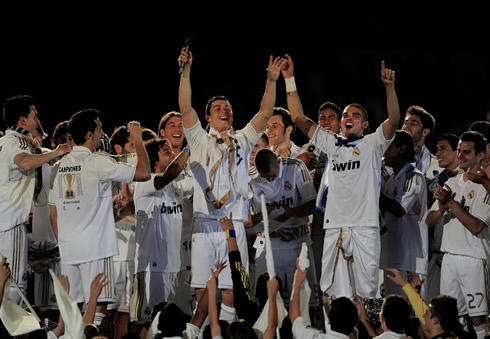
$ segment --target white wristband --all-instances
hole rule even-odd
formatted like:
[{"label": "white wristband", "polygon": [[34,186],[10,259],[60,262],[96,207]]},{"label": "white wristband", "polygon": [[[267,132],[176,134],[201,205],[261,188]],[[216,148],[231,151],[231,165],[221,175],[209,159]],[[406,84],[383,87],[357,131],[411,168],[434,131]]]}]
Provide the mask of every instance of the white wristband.
[{"label": "white wristband", "polygon": [[295,80],[294,76],[290,78],[285,78],[286,92],[288,93],[292,92],[297,91],[296,87]]}]

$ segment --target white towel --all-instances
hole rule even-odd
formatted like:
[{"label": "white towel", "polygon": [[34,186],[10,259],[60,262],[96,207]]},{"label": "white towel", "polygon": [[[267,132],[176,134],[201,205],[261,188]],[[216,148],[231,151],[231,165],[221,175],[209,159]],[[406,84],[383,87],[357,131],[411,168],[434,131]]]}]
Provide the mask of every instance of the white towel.
[{"label": "white towel", "polygon": [[[309,314],[309,302],[311,295],[311,289],[306,278],[300,286],[300,314],[310,326],[311,322]],[[301,251],[299,257],[299,266],[302,271],[304,271],[310,266],[310,262],[308,258],[308,249],[307,244],[303,241]],[[292,288],[294,291],[296,279],[294,277],[293,282],[293,286]]]}]

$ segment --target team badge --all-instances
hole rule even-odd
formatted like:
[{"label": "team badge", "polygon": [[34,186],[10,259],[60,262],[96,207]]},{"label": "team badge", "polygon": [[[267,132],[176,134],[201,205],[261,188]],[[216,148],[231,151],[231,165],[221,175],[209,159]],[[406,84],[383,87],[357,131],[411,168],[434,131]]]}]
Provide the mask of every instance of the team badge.
[{"label": "team badge", "polygon": [[75,193],[72,188],[73,183],[75,178],[74,175],[75,174],[69,173],[63,175],[63,179],[66,185],[67,185],[67,189],[65,192],[65,199],[74,199],[75,197]]},{"label": "team badge", "polygon": [[284,186],[287,191],[290,191],[292,188],[292,184],[288,181],[286,181]]},{"label": "team badge", "polygon": [[468,199],[473,199],[475,195],[475,191],[473,190],[471,190],[468,194]]},{"label": "team badge", "polygon": [[359,156],[360,154],[360,150],[357,146],[355,147],[354,147],[353,151],[353,155],[355,156]]}]

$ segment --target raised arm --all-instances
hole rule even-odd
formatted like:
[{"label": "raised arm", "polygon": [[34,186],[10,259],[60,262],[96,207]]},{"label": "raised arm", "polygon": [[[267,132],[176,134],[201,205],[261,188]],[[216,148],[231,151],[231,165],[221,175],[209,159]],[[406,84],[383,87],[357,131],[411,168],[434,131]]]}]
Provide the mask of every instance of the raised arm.
[{"label": "raised arm", "polygon": [[276,296],[279,289],[279,284],[275,275],[274,277],[267,282],[267,290],[269,303],[268,320],[268,325],[263,337],[265,339],[275,339],[276,330],[278,325],[278,313]]},{"label": "raised arm", "polygon": [[134,143],[135,150],[137,158],[136,170],[133,181],[145,181],[151,179],[151,170],[148,156],[142,137],[142,130],[140,124],[137,122],[133,121],[128,124],[128,129],[131,137]]},{"label": "raised arm", "polygon": [[400,112],[398,100],[396,93],[394,84],[395,80],[395,71],[385,68],[385,62],[381,60],[381,80],[385,86],[387,99],[387,103],[388,119],[384,121],[382,125],[383,131],[385,138],[390,139],[394,136],[399,124],[400,118]]},{"label": "raised arm", "polygon": [[14,159],[15,164],[24,171],[28,171],[37,168],[50,161],[69,152],[73,149],[67,144],[60,144],[53,150],[39,154],[20,153],[15,156]]},{"label": "raised arm", "polygon": [[184,128],[191,128],[197,123],[199,119],[197,113],[192,106],[191,101],[192,93],[191,89],[190,76],[190,71],[193,59],[192,52],[186,52],[184,47],[178,59],[179,65],[183,62],[186,62],[184,70],[181,74],[179,89],[179,105],[180,111],[182,115],[183,123]]},{"label": "raised arm", "polygon": [[260,107],[259,112],[252,118],[251,123],[256,132],[259,133],[264,132],[266,127],[267,122],[272,115],[276,99],[276,83],[279,76],[284,59],[279,57],[277,57],[274,61],[272,56],[270,56],[268,69],[266,69],[267,73],[267,78],[265,90],[263,98]]},{"label": "raised arm", "polygon": [[288,110],[290,111],[292,120],[301,132],[310,139],[313,137],[315,130],[316,132],[317,125],[314,121],[305,116],[301,102],[296,88],[294,76],[294,65],[292,60],[290,56],[286,54],[286,61],[283,65],[281,70],[286,83],[287,101],[288,106]]},{"label": "raised arm", "polygon": [[154,186],[156,190],[159,190],[167,185],[175,179],[182,171],[186,166],[187,161],[190,155],[190,152],[186,147],[168,166],[164,173],[156,175],[154,178]]},{"label": "raised arm", "polygon": [[97,304],[97,300],[102,290],[109,282],[108,277],[103,273],[98,273],[92,281],[90,287],[90,294],[85,313],[83,317],[83,321],[84,325],[88,324],[93,323],[95,316]]},{"label": "raised arm", "polygon": [[299,257],[296,261],[296,271],[294,276],[293,289],[290,302],[289,309],[289,317],[292,325],[297,318],[301,316],[300,307],[300,287],[303,282],[306,278],[307,273],[307,269],[303,272],[299,266]]}]

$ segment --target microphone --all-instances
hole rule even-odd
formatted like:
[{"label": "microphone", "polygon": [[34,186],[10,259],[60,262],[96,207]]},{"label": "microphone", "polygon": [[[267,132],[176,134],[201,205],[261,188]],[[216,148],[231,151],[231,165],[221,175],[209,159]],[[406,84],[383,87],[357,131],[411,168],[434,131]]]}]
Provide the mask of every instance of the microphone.
[{"label": "microphone", "polygon": [[[185,45],[185,50],[187,53],[191,50],[192,42],[193,44],[193,39],[192,37],[188,37],[186,40]],[[181,62],[180,68],[179,69],[179,73],[177,74],[181,74],[183,71],[186,64],[185,62]]]}]

